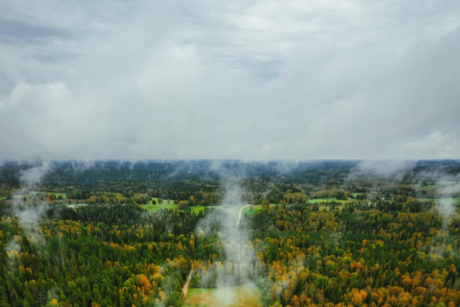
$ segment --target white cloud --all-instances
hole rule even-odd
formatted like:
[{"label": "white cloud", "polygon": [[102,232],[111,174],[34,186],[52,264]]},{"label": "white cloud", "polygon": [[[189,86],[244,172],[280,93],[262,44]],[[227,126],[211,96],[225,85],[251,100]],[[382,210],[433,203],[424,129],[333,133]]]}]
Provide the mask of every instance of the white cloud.
[{"label": "white cloud", "polygon": [[423,139],[410,142],[404,145],[405,148],[412,150],[418,153],[418,157],[437,155],[443,158],[455,157],[455,156],[460,150],[460,141],[456,134],[444,133],[440,131],[436,131],[431,133]]},{"label": "white cloud", "polygon": [[363,158],[373,159],[458,158],[460,127],[458,123],[460,88],[460,4],[454,1],[404,3],[392,1],[375,3],[355,1],[235,1],[230,3],[169,1],[142,3],[75,1],[51,4],[45,1],[34,1],[33,7],[24,1],[6,1],[0,16],[0,50],[0,159],[70,159],[227,158],[260,159]]}]

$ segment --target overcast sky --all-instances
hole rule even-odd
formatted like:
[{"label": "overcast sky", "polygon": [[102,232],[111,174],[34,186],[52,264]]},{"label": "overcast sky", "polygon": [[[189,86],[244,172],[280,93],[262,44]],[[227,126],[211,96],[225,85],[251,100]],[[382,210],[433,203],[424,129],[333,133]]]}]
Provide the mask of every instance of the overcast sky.
[{"label": "overcast sky", "polygon": [[460,158],[460,1],[351,1],[347,0],[295,1],[82,1],[0,0],[0,160],[35,159],[200,159],[204,158],[261,159],[397,159]]}]

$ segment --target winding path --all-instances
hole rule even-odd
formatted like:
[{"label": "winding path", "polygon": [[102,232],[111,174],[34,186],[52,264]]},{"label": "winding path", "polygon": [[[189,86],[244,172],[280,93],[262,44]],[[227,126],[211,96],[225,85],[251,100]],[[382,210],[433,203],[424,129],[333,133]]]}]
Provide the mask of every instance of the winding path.
[{"label": "winding path", "polygon": [[241,209],[240,207],[238,218],[237,225],[237,229],[239,226],[242,214],[243,209],[246,207],[250,207],[252,205],[247,205],[243,206]]},{"label": "winding path", "polygon": [[192,269],[189,274],[183,288],[183,292],[184,298],[186,298],[189,285],[191,281],[193,272],[194,270]]}]

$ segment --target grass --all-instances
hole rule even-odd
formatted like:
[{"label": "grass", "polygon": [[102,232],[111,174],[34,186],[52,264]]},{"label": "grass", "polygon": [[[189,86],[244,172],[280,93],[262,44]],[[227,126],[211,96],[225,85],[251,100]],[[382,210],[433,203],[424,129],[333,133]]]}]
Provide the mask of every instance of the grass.
[{"label": "grass", "polygon": [[152,204],[152,200],[150,200],[148,204],[142,205],[141,206],[141,207],[150,212],[154,212],[158,211],[162,209],[175,209],[177,208],[177,204],[175,204],[174,200],[170,200],[169,204],[165,203],[168,201],[164,199],[162,204],[158,204],[158,198],[152,198],[155,200],[156,204]]},{"label": "grass", "polygon": [[167,200],[165,199],[163,199],[163,203],[161,204],[158,203],[158,198],[152,198],[149,202],[148,204],[152,205],[152,199],[155,200],[157,206],[158,205],[174,205],[175,203],[175,201],[174,200],[170,200],[169,203],[170,204],[167,204]]},{"label": "grass", "polygon": [[[252,210],[251,212],[251,207],[247,207],[243,209],[243,213],[246,214],[251,215],[256,213],[262,210],[262,205],[252,205]],[[272,206],[274,206],[274,204],[269,205]]]},{"label": "grass", "polygon": [[[247,207],[243,209],[243,213],[250,215],[254,214],[262,210],[262,205],[252,205],[252,210],[251,212],[251,207]],[[270,207],[273,207],[278,205],[280,204],[270,204]]]},{"label": "grass", "polygon": [[4,200],[8,197],[5,196],[0,196],[0,200]]},{"label": "grass", "polygon": [[57,198],[60,196],[63,198],[61,199],[67,199],[67,194],[65,193],[57,193],[49,192],[50,195],[51,193],[55,194]]},{"label": "grass", "polygon": [[[235,219],[238,218],[239,210],[248,204],[240,204],[234,207],[224,206],[193,206],[187,207],[192,210],[193,213],[197,214],[205,210],[205,208],[211,208],[216,209],[225,210],[231,214],[234,215]],[[146,205],[141,205],[141,207],[150,212],[154,212],[158,211],[162,209],[176,209],[178,206],[174,203],[167,205],[168,204],[154,205],[150,204]],[[339,200],[335,198],[324,198],[311,200],[307,204],[311,204],[334,201],[343,205],[344,204],[354,200]],[[252,207],[246,207],[242,210],[244,214],[251,215],[261,211],[262,209],[262,205],[252,205]],[[270,207],[273,207],[279,204],[270,204]]]},{"label": "grass", "polygon": [[224,287],[217,289],[189,288],[187,295],[187,303],[191,306],[205,306],[212,307],[210,306],[233,307],[262,307],[260,290],[254,284],[245,284],[243,285],[228,287]]},{"label": "grass", "polygon": [[[197,214],[205,210],[205,208],[211,208],[216,209],[225,210],[231,214],[234,215],[235,219],[238,218],[239,210],[248,204],[240,204],[234,207],[222,206],[189,206],[193,213]],[[147,205],[141,205],[141,207],[150,212],[154,212],[158,211],[162,209],[176,209],[178,206],[175,204],[171,204],[167,205],[165,204],[159,205],[155,205],[149,204]],[[251,215],[261,211],[262,209],[262,205],[252,205],[252,207],[246,207],[242,210],[244,214]],[[310,204],[319,203],[329,201],[334,201],[343,204],[352,200],[338,200],[334,198],[325,198],[323,199],[316,199],[315,201],[311,201],[306,205]],[[270,208],[279,205],[277,204],[270,204]]]},{"label": "grass", "polygon": [[211,208],[218,209],[222,206],[210,206],[204,207],[206,206],[190,206],[189,208],[191,209],[193,213],[197,214],[202,211],[204,211],[205,208]]},{"label": "grass", "polygon": [[175,204],[165,204],[157,205],[149,204],[147,205],[141,205],[141,207],[150,212],[154,212],[158,211],[162,209],[176,209],[177,207],[177,205]]},{"label": "grass", "polygon": [[342,203],[347,203],[353,201],[352,199],[346,200],[340,200],[336,198],[321,198],[317,199],[310,199],[309,198],[308,203],[312,204],[326,202],[333,202]]}]

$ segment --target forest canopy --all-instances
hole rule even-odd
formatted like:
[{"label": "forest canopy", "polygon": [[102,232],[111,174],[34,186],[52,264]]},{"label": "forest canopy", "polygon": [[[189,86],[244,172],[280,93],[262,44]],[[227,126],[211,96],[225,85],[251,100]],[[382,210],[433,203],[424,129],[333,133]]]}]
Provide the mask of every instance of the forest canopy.
[{"label": "forest canopy", "polygon": [[122,169],[118,181],[115,169],[108,179],[82,182],[77,176],[60,177],[67,167],[59,167],[32,185],[25,185],[21,179],[28,167],[7,165],[2,168],[0,210],[0,306],[188,306],[193,301],[184,291],[185,286],[206,291],[242,285],[252,285],[261,292],[259,306],[457,306],[460,300],[459,255],[460,229],[457,164],[452,163],[440,173],[420,178],[421,173],[425,174],[436,164],[429,164],[394,177],[387,177],[376,174],[353,174],[351,164],[326,165],[310,170],[295,169],[287,173],[276,173],[271,166],[254,165],[244,176],[228,176],[228,170],[241,174],[228,164],[225,172],[204,177],[202,169],[183,178],[178,174],[166,179],[144,180],[127,180]]}]

